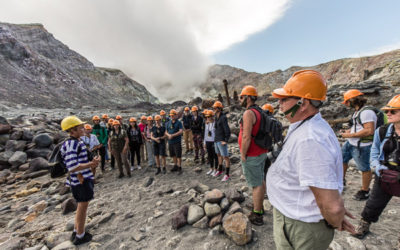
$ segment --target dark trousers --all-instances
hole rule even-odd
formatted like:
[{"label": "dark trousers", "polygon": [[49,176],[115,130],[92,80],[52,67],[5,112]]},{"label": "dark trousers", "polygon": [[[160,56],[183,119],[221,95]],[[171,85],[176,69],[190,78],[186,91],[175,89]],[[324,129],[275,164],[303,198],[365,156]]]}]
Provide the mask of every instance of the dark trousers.
[{"label": "dark trousers", "polygon": [[137,165],[140,165],[141,162],[140,157],[140,146],[142,145],[138,144],[135,144],[133,143],[128,146],[130,146],[131,166],[134,166],[135,155],[137,160]]},{"label": "dark trousers", "polygon": [[113,154],[111,152],[111,168],[114,169],[115,167],[115,158]]},{"label": "dark trousers", "polygon": [[379,178],[375,175],[375,181],[370,195],[363,210],[361,215],[363,219],[364,220],[371,223],[372,222],[377,222],[379,218],[379,217],[385,208],[392,197],[393,196],[385,192],[381,189]]},{"label": "dark trousers", "polygon": [[100,148],[99,147],[99,152],[101,159],[101,168],[103,172],[105,168],[106,153],[106,149],[104,145]]},{"label": "dark trousers", "polygon": [[209,163],[211,168],[217,167],[218,165],[218,158],[215,152],[214,143],[215,142],[206,142],[206,146],[208,158]]},{"label": "dark trousers", "polygon": [[193,139],[195,150],[195,157],[198,158],[199,156],[199,151],[202,158],[203,159],[205,155],[205,152],[203,146],[203,139],[201,134],[193,134]]}]

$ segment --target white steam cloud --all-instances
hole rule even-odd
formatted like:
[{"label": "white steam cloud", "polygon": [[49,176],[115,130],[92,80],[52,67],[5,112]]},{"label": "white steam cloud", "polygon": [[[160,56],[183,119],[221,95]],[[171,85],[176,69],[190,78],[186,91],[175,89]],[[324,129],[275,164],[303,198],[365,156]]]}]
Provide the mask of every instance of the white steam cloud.
[{"label": "white steam cloud", "polygon": [[204,0],[200,1],[188,0],[31,0],[0,0],[0,21],[14,23],[41,23],[58,39],[89,59],[97,66],[118,68],[122,70],[134,79],[145,85],[152,93],[164,101],[169,100],[186,99],[194,96],[196,85],[204,81],[208,66],[212,63],[210,55],[228,48],[233,44],[246,40],[249,36],[266,28],[279,19],[288,7],[291,0]]}]

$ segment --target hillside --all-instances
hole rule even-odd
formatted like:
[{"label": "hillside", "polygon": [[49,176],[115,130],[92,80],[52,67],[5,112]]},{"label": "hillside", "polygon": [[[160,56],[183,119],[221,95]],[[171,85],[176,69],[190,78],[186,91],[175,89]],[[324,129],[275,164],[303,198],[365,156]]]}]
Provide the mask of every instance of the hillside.
[{"label": "hillside", "polygon": [[215,97],[219,92],[223,93],[222,79],[227,79],[230,85],[230,89],[240,91],[241,87],[247,84],[255,85],[258,89],[261,95],[269,94],[274,89],[283,85],[285,82],[295,71],[303,69],[314,69],[322,73],[327,80],[329,88],[338,85],[354,84],[363,82],[380,81],[392,87],[400,86],[400,50],[396,50],[379,55],[367,57],[341,59],[308,67],[303,67],[293,66],[283,71],[279,70],[263,74],[252,72],[248,72],[244,70],[226,65],[214,65],[209,68],[207,79],[201,86],[201,91],[205,97]]},{"label": "hillside", "polygon": [[19,104],[44,108],[93,106],[100,107],[107,107],[119,105],[131,105],[143,102],[153,102],[157,100],[144,86],[128,77],[121,70],[101,68],[95,66],[85,58],[69,48],[55,38],[40,24],[17,25],[13,24],[0,23],[0,103],[9,106]]}]

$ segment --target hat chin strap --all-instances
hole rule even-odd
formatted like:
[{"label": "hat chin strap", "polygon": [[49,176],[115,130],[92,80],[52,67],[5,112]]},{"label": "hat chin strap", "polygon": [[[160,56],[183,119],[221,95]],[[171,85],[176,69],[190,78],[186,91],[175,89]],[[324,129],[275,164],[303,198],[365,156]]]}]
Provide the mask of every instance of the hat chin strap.
[{"label": "hat chin strap", "polygon": [[284,112],[284,114],[285,116],[289,114],[290,114],[290,117],[293,118],[302,104],[303,104],[303,99],[300,99],[299,101],[288,110]]}]

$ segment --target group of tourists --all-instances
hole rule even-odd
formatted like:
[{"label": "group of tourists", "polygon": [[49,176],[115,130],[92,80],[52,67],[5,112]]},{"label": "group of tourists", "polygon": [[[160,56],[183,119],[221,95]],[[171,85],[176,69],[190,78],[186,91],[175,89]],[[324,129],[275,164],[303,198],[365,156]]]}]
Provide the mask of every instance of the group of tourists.
[{"label": "group of tourists", "polygon": [[[246,109],[240,122],[239,142],[242,169],[248,185],[252,187],[253,208],[248,217],[252,224],[263,225],[263,201],[266,194],[273,207],[273,232],[277,249],[327,249],[334,236],[334,230],[350,232],[355,237],[362,238],[368,233],[370,224],[376,222],[391,198],[400,194],[400,95],[396,96],[381,110],[367,106],[362,91],[351,89],[344,94],[344,104],[354,110],[350,128],[339,133],[347,140],[341,147],[333,130],[318,111],[326,99],[327,85],[322,75],[315,70],[303,70],[294,73],[284,86],[272,92],[272,96],[278,99],[280,112],[291,123],[284,139],[276,142],[276,138],[282,138],[282,131],[278,129],[280,123],[273,117],[274,109],[269,103],[260,108],[257,104],[258,92],[254,86],[248,85],[243,88],[240,97],[241,106]],[[85,123],[75,116],[66,117],[61,124],[62,129],[68,132],[70,137],[64,143],[60,151],[70,174],[69,183],[74,197],[78,203],[74,231],[70,238],[75,245],[90,241],[92,236],[83,230],[88,204],[93,197],[94,178],[97,165],[104,171],[108,153],[111,152],[111,167],[117,164],[120,178],[125,175],[123,165],[127,176],[131,177],[131,172],[147,160],[147,167],[156,167],[156,175],[166,173],[167,144],[169,155],[173,160],[172,172],[182,173],[182,136],[186,147],[186,154],[194,153],[194,162],[203,164],[208,163],[210,168],[206,174],[216,177],[223,175],[222,182],[230,180],[230,165],[228,143],[231,134],[223,104],[217,100],[209,110],[200,111],[197,106],[185,107],[181,120],[178,119],[178,111],[171,109],[168,118],[163,110],[156,116],[142,116],[138,125],[136,118],[129,118],[129,124],[124,124],[121,115],[112,120],[106,115],[93,117],[93,126]],[[342,192],[346,183],[345,176],[350,159],[354,159],[358,169],[362,172],[361,188],[353,197],[357,200],[367,200],[358,228],[352,225],[346,217],[355,218],[344,206]],[[370,186],[373,175],[370,167],[375,167],[375,181],[371,191]]]}]

